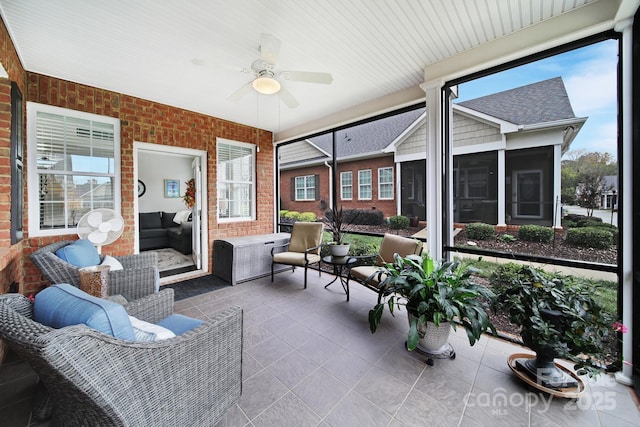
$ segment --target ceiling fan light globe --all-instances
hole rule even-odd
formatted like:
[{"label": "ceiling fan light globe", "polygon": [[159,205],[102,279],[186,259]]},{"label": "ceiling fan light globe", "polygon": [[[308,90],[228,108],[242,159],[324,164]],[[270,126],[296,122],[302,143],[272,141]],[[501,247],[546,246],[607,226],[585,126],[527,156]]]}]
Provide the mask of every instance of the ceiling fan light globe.
[{"label": "ceiling fan light globe", "polygon": [[280,91],[281,87],[280,83],[276,80],[270,77],[257,77],[252,83],[253,88],[258,92],[262,94],[269,95],[274,94]]}]

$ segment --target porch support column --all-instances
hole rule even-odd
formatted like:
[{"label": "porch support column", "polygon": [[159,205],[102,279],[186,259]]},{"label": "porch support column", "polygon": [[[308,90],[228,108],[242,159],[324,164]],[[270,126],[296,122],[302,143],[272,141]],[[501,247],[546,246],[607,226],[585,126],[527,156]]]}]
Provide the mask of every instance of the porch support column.
[{"label": "porch support column", "polygon": [[505,149],[503,148],[497,151],[497,181],[498,185],[497,192],[497,227],[506,227],[506,182]]},{"label": "porch support column", "polygon": [[[425,175],[426,187],[426,208],[427,236],[426,249],[432,258],[439,260],[443,258],[443,191],[442,178],[443,174],[442,131],[442,93],[443,81],[431,81],[420,85],[426,94],[426,171]],[[447,222],[452,222],[450,217]]]},{"label": "porch support column", "polygon": [[[619,248],[623,255],[619,257],[620,263],[619,268],[620,280],[622,284],[622,321],[628,328],[628,332],[622,335],[622,349],[623,363],[622,370],[615,374],[616,380],[626,385],[632,385],[633,368],[631,364],[634,359],[633,352],[633,316],[634,312],[633,301],[633,195],[633,120],[632,87],[633,77],[632,73],[633,55],[633,18],[616,23],[615,30],[622,33],[621,59],[622,63],[622,90],[620,91],[622,98],[621,112],[622,116],[622,127],[621,131],[622,143],[622,150],[618,155],[623,177],[619,177],[619,204],[618,215],[619,225],[622,224],[623,230],[620,235],[621,242]],[[640,309],[635,307],[636,311]]]},{"label": "porch support column", "polygon": [[561,214],[562,210],[561,205],[561,158],[562,156],[561,145],[558,144],[553,146],[554,153],[553,160],[553,175],[554,179],[553,186],[553,212],[552,216],[553,220],[552,224],[555,229],[562,229],[561,220]]}]

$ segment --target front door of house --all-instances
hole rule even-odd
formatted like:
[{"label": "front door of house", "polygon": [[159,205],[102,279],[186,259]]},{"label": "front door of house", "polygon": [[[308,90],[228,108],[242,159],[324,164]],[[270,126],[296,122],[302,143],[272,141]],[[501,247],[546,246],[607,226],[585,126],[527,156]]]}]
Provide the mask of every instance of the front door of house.
[{"label": "front door of house", "polygon": [[513,172],[513,180],[514,184],[513,188],[512,211],[515,218],[542,218],[543,214],[543,180],[542,170],[539,169],[535,170],[517,170]]}]

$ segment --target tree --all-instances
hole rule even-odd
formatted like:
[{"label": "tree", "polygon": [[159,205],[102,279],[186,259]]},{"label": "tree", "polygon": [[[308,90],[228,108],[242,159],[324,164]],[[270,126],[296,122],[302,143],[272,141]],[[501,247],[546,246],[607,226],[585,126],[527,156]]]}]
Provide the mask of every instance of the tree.
[{"label": "tree", "polygon": [[592,216],[593,210],[599,206],[600,196],[605,192],[611,190],[611,186],[607,185],[604,177],[610,175],[617,175],[618,171],[617,163],[612,160],[612,156],[608,153],[592,152],[586,152],[582,150],[567,153],[567,159],[562,161],[562,200],[565,204],[574,202],[587,209],[587,215]]}]

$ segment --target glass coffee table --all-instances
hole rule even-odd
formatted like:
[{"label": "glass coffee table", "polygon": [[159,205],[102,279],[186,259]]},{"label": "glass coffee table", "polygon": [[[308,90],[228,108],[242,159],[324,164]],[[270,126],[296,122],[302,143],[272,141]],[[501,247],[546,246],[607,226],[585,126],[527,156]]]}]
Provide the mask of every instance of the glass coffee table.
[{"label": "glass coffee table", "polygon": [[348,293],[347,286],[347,281],[345,280],[344,273],[348,272],[349,268],[357,263],[357,258],[352,257],[348,256],[340,257],[335,257],[331,255],[322,258],[322,262],[332,266],[335,277],[332,281],[325,285],[325,289],[332,284],[338,280],[339,280],[346,294]]}]

